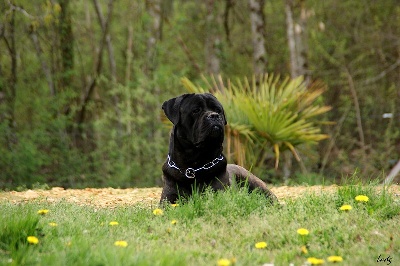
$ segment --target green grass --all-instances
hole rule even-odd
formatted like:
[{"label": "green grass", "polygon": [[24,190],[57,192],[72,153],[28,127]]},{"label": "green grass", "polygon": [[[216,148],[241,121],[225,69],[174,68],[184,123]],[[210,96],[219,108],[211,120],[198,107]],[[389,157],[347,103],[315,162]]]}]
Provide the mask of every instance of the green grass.
[{"label": "green grass", "polygon": [[[284,205],[269,207],[262,195],[232,188],[223,193],[208,193],[197,195],[176,207],[167,206],[164,210],[163,215],[157,216],[152,212],[156,207],[141,206],[121,207],[105,209],[86,206],[79,206],[68,202],[52,203],[35,202],[19,204],[0,203],[1,216],[0,221],[0,265],[179,265],[217,265],[218,258],[236,259],[236,265],[261,265],[265,263],[273,263],[277,265],[303,265],[309,256],[325,259],[325,264],[330,265],[326,258],[332,255],[342,256],[344,261],[339,265],[381,265],[376,262],[379,255],[385,258],[390,257],[393,265],[400,263],[400,205],[398,199],[384,191],[377,193],[372,186],[355,186],[343,186],[333,195],[308,195],[288,202]],[[355,202],[354,197],[361,194],[366,195],[370,198],[366,203]],[[29,244],[26,239],[29,234],[38,237],[40,242],[36,245]],[[311,233],[303,238],[296,233],[298,228],[306,228]],[[113,245],[116,240],[128,241],[128,247],[118,247]],[[254,244],[261,241],[267,242],[266,249],[255,249]],[[354,208],[346,213],[338,209],[344,204],[349,204]],[[46,215],[37,214],[38,209],[49,209]],[[300,249],[303,245],[307,246],[308,254],[303,254]],[[110,221],[117,221],[119,225],[109,226]],[[55,222],[59,226],[51,227],[49,222]],[[177,220],[177,224],[172,225],[171,220]]]}]

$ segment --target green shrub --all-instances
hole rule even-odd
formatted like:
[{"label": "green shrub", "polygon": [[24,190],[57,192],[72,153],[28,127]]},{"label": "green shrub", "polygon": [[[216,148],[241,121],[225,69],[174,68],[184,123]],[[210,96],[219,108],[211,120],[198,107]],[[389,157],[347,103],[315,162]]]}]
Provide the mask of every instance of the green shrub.
[{"label": "green shrub", "polygon": [[330,110],[330,107],[321,104],[320,97],[324,91],[324,87],[317,83],[308,89],[301,76],[295,79],[282,79],[278,76],[266,74],[257,78],[253,77],[250,81],[246,78],[223,82],[221,78],[216,79],[212,77],[210,81],[206,80],[206,88],[193,84],[188,78],[183,78],[182,83],[189,92],[212,92],[223,105],[228,121],[226,133],[228,158],[234,153],[233,160],[247,167],[253,166],[257,167],[263,164],[266,157],[273,148],[275,155],[275,167],[278,167],[281,151],[290,150],[297,160],[301,160],[295,147],[305,144],[314,144],[329,137],[321,132],[320,125],[329,122],[316,120],[320,115]]}]

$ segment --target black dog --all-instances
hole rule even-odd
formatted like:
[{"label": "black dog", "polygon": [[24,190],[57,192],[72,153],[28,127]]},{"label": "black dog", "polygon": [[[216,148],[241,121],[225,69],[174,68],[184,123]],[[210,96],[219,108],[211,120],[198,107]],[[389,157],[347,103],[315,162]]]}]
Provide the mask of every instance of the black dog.
[{"label": "black dog", "polygon": [[171,203],[175,203],[179,196],[187,197],[191,195],[194,187],[202,191],[209,186],[214,190],[222,190],[231,185],[234,177],[237,184],[247,184],[250,191],[257,189],[263,192],[271,203],[277,202],[276,196],[269,190],[264,182],[242,167],[232,164],[227,164],[227,161],[223,154],[224,128],[226,124],[226,120],[223,108],[219,101],[211,94],[185,94],[167,101],[163,103],[162,107],[167,117],[174,125],[170,139],[169,154],[167,160],[162,167],[164,184],[160,202],[167,201]]}]

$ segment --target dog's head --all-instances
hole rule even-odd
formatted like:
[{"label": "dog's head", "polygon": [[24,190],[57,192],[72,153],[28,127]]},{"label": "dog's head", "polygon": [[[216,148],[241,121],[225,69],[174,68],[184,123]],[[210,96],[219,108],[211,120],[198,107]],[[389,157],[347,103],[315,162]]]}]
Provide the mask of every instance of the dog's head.
[{"label": "dog's head", "polygon": [[162,107],[167,117],[174,125],[174,132],[180,140],[187,142],[194,146],[199,148],[210,143],[215,143],[222,144],[224,137],[224,127],[227,123],[222,105],[212,94],[206,93],[204,94],[185,94],[175,98],[173,98],[163,103]]}]

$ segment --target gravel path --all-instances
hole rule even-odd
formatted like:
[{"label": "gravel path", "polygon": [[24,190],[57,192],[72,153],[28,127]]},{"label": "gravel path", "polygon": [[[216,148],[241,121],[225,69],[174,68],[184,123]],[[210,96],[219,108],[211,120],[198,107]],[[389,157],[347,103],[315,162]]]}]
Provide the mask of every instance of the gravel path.
[{"label": "gravel path", "polygon": [[[27,202],[35,200],[43,200],[51,203],[66,200],[64,201],[75,203],[79,205],[90,205],[98,207],[113,207],[123,205],[133,205],[138,204],[157,205],[161,192],[161,188],[135,188],[123,189],[105,188],[67,189],[59,187],[54,187],[49,190],[29,190],[21,192],[12,191],[8,192],[0,192],[0,202],[7,202],[16,203]],[[296,198],[308,193],[332,193],[336,191],[339,186],[334,185],[330,186],[288,186],[270,187],[279,200],[284,202],[287,199]],[[400,197],[400,185],[393,185],[388,190],[397,197]],[[377,191],[383,187],[377,186]]]}]

